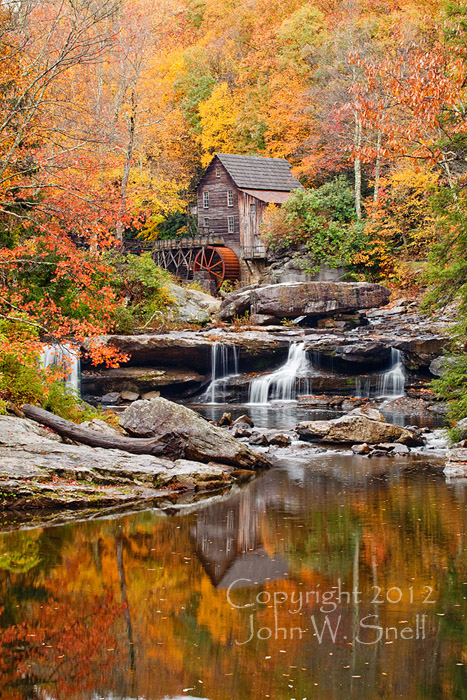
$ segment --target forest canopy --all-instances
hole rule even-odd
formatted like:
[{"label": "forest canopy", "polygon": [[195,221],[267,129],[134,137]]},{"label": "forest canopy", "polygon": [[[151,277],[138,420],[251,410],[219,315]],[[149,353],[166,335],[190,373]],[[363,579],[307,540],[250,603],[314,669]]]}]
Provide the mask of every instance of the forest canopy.
[{"label": "forest canopy", "polygon": [[[466,62],[467,4],[441,0],[372,0],[340,2],[329,0],[181,0],[15,0],[0,5],[0,315],[6,324],[23,323],[41,335],[80,340],[113,330],[123,296],[110,282],[116,277],[111,258],[100,255],[127,237],[153,238],[182,235],[192,225],[187,215],[199,175],[216,151],[287,158],[307,191],[296,205],[300,218],[290,208],[271,213],[266,239],[278,248],[295,238],[312,252],[324,247],[332,264],[344,261],[362,278],[380,279],[396,287],[417,288],[427,283],[421,265],[431,252],[429,280],[440,287],[442,300],[452,299],[465,288],[464,252],[465,188],[467,175]],[[9,341],[4,329],[0,343]]]},{"label": "forest canopy", "polygon": [[[3,4],[0,13],[0,53],[1,79],[0,245],[11,247],[39,230],[88,238],[97,246],[139,234],[148,239],[164,236],[164,222],[187,211],[199,175],[215,152],[230,152],[287,158],[305,186],[313,189],[342,175],[354,192],[355,219],[381,219],[379,207],[389,209],[388,190],[427,186],[458,188],[465,178],[466,122],[464,110],[467,6],[442,0],[350,2],[257,0],[87,0],[59,3],[52,0],[20,0]],[[414,195],[414,212],[395,196],[389,205],[397,220],[394,238],[396,252],[423,254],[424,234],[412,241],[407,229],[421,231],[418,222],[430,217],[428,199]],[[376,255],[393,254],[388,227],[372,223],[370,237],[390,239]],[[391,261],[381,260],[383,273],[391,273]],[[365,254],[373,255],[372,240],[359,263],[365,265]]]}]

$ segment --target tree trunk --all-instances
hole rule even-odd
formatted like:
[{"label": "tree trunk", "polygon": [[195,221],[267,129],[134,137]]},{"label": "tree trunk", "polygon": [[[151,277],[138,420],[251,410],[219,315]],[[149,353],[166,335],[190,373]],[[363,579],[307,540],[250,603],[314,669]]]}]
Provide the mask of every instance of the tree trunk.
[{"label": "tree trunk", "polygon": [[123,541],[121,533],[118,537],[115,537],[115,545],[117,565],[119,577],[122,604],[124,605],[124,613],[126,624],[129,649],[129,658],[131,671],[134,671],[136,667],[135,660],[135,652],[134,645],[133,628],[129,603],[127,596],[127,591],[123,555]]},{"label": "tree trunk", "polygon": [[161,442],[159,438],[133,438],[122,436],[104,435],[91,430],[84,429],[77,425],[36,406],[25,404],[22,408],[23,413],[29,418],[52,429],[59,434],[70,439],[86,445],[108,449],[116,449],[135,454],[146,454],[174,459],[183,457],[185,452],[185,443],[172,433],[167,441]]},{"label": "tree trunk", "polygon": [[378,200],[381,168],[381,143],[382,137],[381,128],[379,128],[377,136],[377,150],[375,168],[374,192],[373,199],[374,203],[376,204]]},{"label": "tree trunk", "polygon": [[126,210],[126,205],[128,185],[132,162],[134,149],[136,122],[136,102],[135,89],[133,88],[131,95],[131,108],[128,125],[128,140],[126,156],[124,165],[122,181],[120,191],[120,201],[118,215],[118,219],[116,225],[116,240],[122,243],[125,226],[123,221]]},{"label": "tree trunk", "polygon": [[[361,160],[359,155],[356,155],[354,161],[355,183],[355,206],[357,218],[359,221],[361,218]],[[354,143],[357,154],[358,154],[361,147],[362,139],[362,125],[360,115],[355,111],[355,132]]]},{"label": "tree trunk", "polygon": [[450,189],[456,208],[457,212],[460,213],[459,203],[457,195],[452,176],[451,170],[449,165],[448,154],[443,153],[443,157],[442,166],[446,173]]}]

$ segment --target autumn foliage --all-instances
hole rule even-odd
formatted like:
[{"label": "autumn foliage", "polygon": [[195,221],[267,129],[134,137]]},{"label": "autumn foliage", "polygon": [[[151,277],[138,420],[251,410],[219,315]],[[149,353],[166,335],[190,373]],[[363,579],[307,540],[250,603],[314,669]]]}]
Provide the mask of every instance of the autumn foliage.
[{"label": "autumn foliage", "polygon": [[[20,0],[2,5],[0,21],[0,316],[8,325],[25,324],[36,330],[27,350],[38,353],[44,340],[70,342],[77,347],[86,339],[112,332],[125,316],[125,328],[145,324],[150,315],[133,311],[123,286],[112,284],[119,273],[106,251],[120,248],[123,238],[140,236],[151,241],[169,230],[181,236],[190,226],[181,222],[191,202],[198,177],[216,150],[286,158],[309,191],[309,211],[302,211],[304,223],[276,212],[264,236],[280,248],[294,240],[308,248],[310,270],[319,262],[345,262],[355,275],[388,281],[393,285],[424,285],[420,265],[443,234],[433,202],[443,192],[460,215],[467,180],[466,55],[467,8],[459,3],[431,0],[384,3],[379,0],[342,3],[303,0],[240,2],[225,0],[87,0],[78,3]],[[353,193],[344,231],[335,210],[322,203],[322,191],[340,181],[343,198]],[[90,348],[95,362],[116,363],[119,356],[106,355],[91,341]],[[2,330],[0,349],[5,351],[16,331]]]}]

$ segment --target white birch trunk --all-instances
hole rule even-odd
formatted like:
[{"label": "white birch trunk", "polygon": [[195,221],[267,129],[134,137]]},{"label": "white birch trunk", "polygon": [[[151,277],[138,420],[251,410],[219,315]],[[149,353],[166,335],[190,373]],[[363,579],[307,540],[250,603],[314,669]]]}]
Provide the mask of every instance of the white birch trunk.
[{"label": "white birch trunk", "polygon": [[[357,218],[359,221],[361,217],[361,160],[358,154],[356,155],[354,161],[355,185],[355,206]],[[358,153],[362,142],[362,125],[360,116],[356,110],[355,113],[355,132],[354,143],[357,154]]]}]

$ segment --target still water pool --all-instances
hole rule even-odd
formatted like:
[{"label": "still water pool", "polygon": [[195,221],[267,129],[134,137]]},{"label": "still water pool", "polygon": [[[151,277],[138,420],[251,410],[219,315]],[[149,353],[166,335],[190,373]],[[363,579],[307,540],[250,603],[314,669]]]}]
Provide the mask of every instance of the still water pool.
[{"label": "still water pool", "polygon": [[[249,415],[256,427],[265,428],[272,428],[288,431],[294,430],[299,421],[312,420],[329,420],[343,415],[345,411],[302,407],[293,401],[288,402],[272,402],[267,405],[239,404],[194,404],[190,406],[210,420],[219,421],[224,412],[231,413],[233,420],[245,413]],[[446,420],[444,416],[425,410],[407,412],[392,409],[389,405],[381,404],[379,407],[386,420],[394,424],[404,426],[409,425],[421,427],[427,427],[433,430],[445,426]]]},{"label": "still water pool", "polygon": [[309,465],[277,467],[228,496],[190,506],[146,511],[111,518],[9,532],[0,535],[0,697],[4,700],[89,700],[203,698],[214,700],[347,700],[351,698],[450,699],[467,697],[467,625],[466,489],[461,483],[448,484],[440,473],[421,463],[413,465],[332,454],[317,457]]}]

